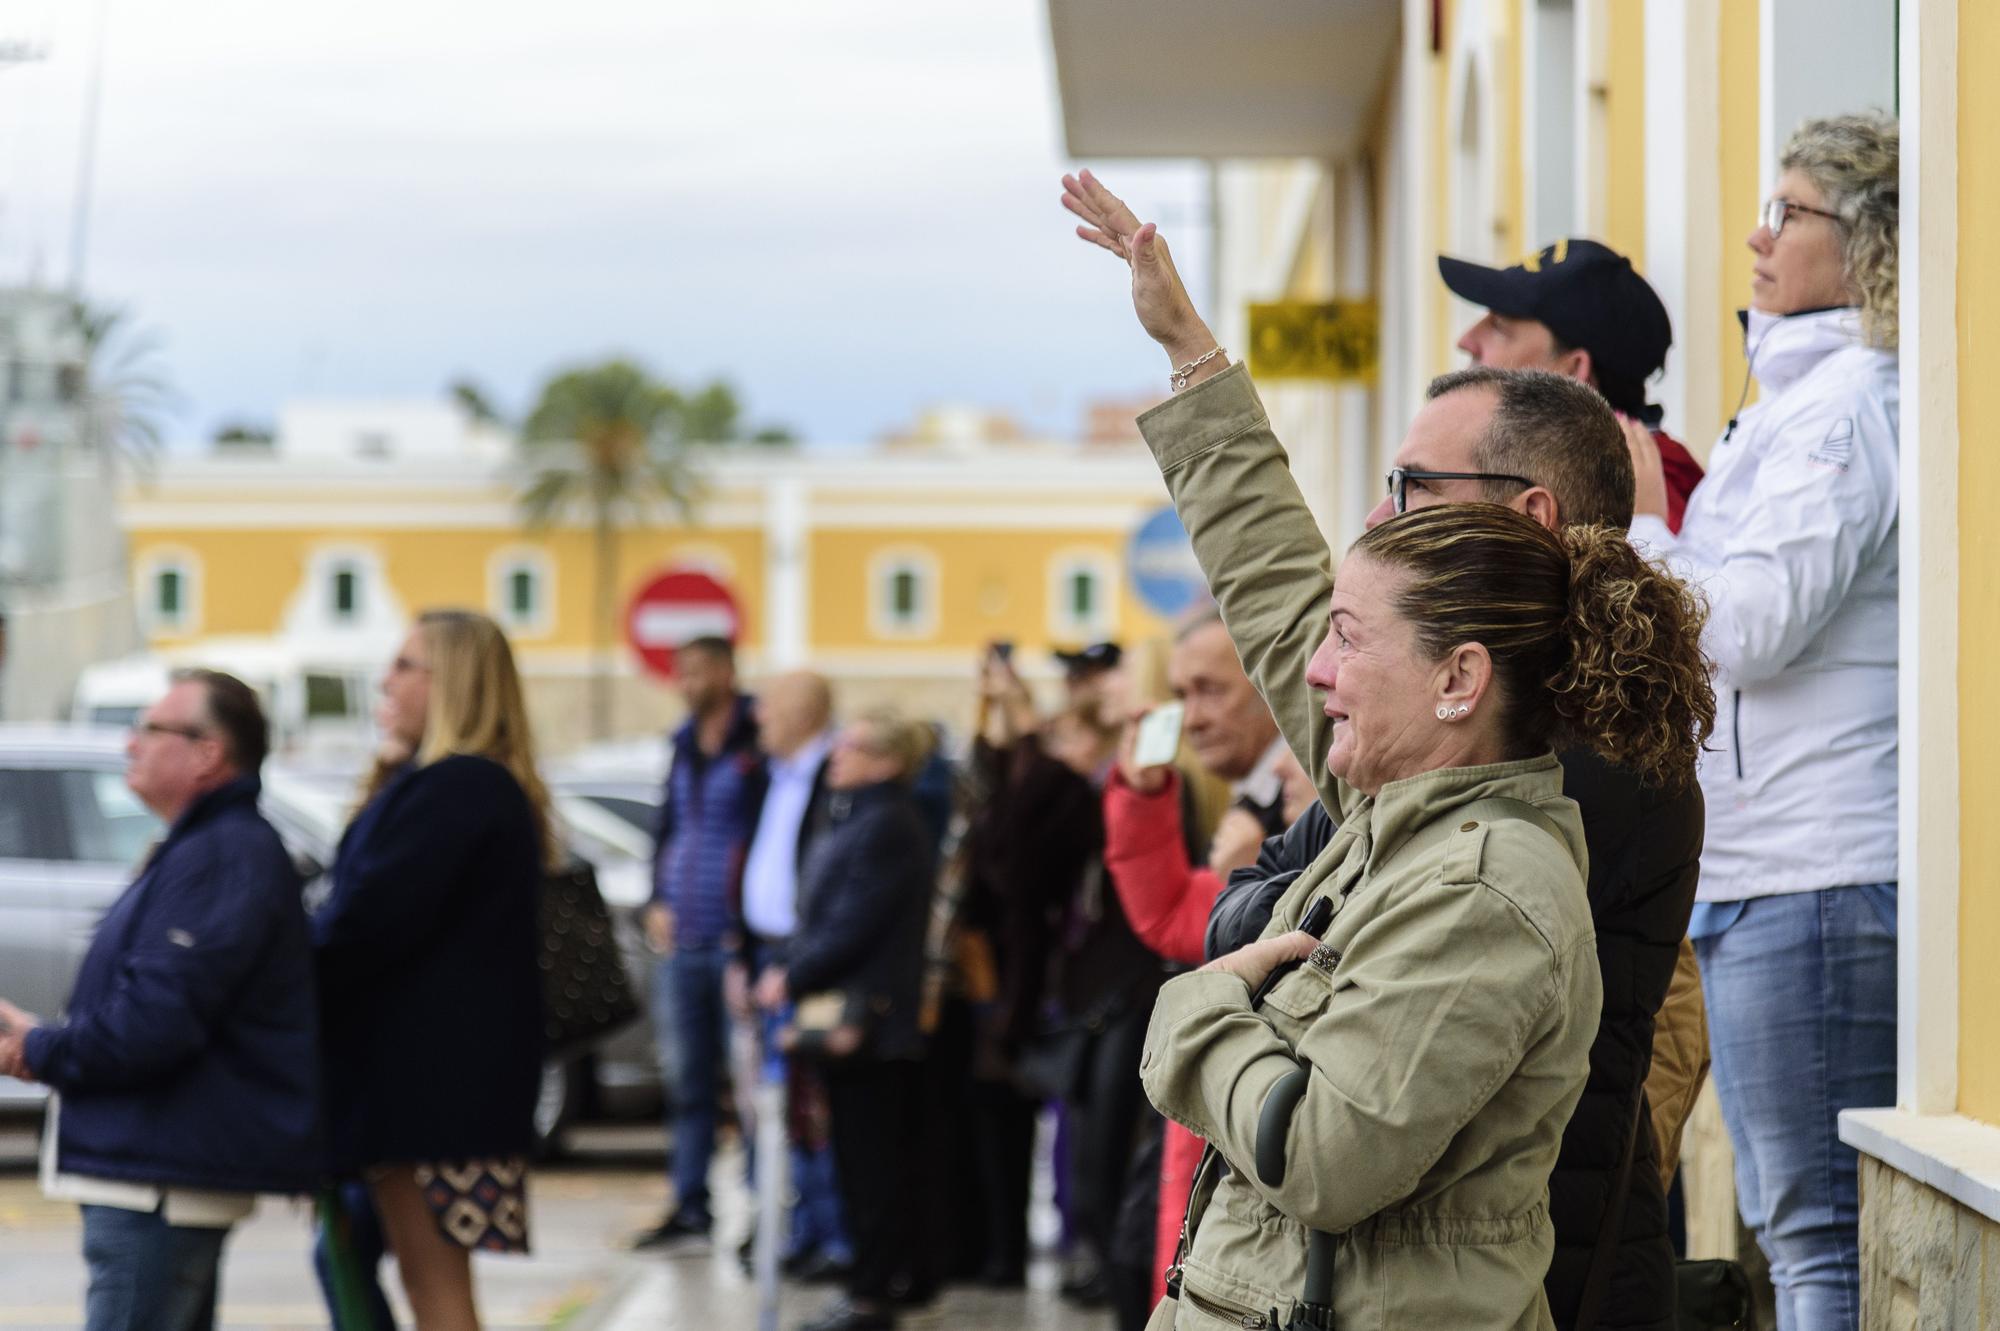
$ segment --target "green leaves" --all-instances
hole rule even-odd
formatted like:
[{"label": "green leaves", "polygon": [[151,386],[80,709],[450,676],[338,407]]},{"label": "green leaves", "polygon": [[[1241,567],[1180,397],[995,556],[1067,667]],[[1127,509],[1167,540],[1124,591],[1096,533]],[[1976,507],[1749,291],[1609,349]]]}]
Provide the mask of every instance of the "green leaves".
[{"label": "green leaves", "polygon": [[78,300],[73,313],[86,345],[86,361],[79,397],[88,446],[103,449],[108,457],[122,457],[143,472],[154,459],[162,443],[162,419],[180,408],[181,400],[157,361],[163,343],[157,331],[135,328],[126,308],[113,306],[93,306]]},{"label": "green leaves", "polygon": [[596,366],[565,371],[548,382],[522,430],[527,454],[536,464],[520,499],[531,526],[553,523],[569,503],[587,504],[594,523],[609,523],[622,512],[642,514],[663,502],[685,521],[691,521],[700,486],[689,456],[687,404],[675,390],[629,360],[617,359]]}]

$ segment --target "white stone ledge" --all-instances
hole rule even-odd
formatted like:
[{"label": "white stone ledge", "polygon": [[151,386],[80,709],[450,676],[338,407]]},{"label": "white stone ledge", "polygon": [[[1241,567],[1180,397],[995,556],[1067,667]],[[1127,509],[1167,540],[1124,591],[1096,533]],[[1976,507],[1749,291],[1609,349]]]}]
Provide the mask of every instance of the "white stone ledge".
[{"label": "white stone ledge", "polygon": [[1839,1117],[1839,1135],[1844,1142],[1990,1219],[2000,1222],[2000,1128],[1958,1115],[1921,1115],[1897,1109],[1844,1110]]}]

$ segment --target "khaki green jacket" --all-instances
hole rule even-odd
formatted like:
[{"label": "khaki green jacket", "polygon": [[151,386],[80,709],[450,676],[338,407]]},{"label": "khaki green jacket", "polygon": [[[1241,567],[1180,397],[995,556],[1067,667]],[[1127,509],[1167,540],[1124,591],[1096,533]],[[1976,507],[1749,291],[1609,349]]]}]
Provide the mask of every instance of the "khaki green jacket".
[{"label": "khaki green jacket", "polygon": [[[1546,1189],[1564,1126],[1583,1089],[1601,998],[1585,882],[1582,828],[1555,757],[1423,773],[1365,798],[1338,783],[1325,764],[1330,728],[1303,674],[1323,634],[1331,588],[1330,558],[1244,372],[1235,367],[1140,418],[1245,666],[1342,825],[1331,844],[1280,901],[1266,936],[1294,928],[1311,899],[1325,893],[1340,903],[1321,950],[1251,1012],[1247,986],[1227,973],[1191,973],[1162,988],[1149,1028],[1140,1075],[1155,1106],[1213,1143],[1234,1169],[1197,1179],[1181,1297],[1155,1311],[1155,1328],[1282,1326],[1303,1286],[1308,1229],[1337,1233],[1335,1322],[1344,1331],[1420,1327],[1550,1328],[1542,1282],[1553,1248]],[[1313,1073],[1288,1135],[1286,1180],[1275,1190],[1253,1181],[1257,1122],[1270,1089],[1301,1060]]]}]

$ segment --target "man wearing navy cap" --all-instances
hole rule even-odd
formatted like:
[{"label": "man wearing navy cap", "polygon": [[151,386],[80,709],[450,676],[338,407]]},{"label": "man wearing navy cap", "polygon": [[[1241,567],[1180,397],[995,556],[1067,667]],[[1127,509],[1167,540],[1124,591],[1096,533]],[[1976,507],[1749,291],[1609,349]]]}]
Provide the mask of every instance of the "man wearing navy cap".
[{"label": "man wearing navy cap", "polygon": [[1114,642],[1099,642],[1075,651],[1056,650],[1053,655],[1064,671],[1066,706],[1089,710],[1106,719],[1106,724],[1115,724],[1123,718],[1117,715],[1123,700],[1115,695],[1123,655],[1121,646]]},{"label": "man wearing navy cap", "polygon": [[1476,364],[1503,369],[1541,369],[1563,374],[1593,385],[1619,414],[1645,425],[1659,445],[1666,472],[1670,526],[1677,532],[1688,496],[1704,473],[1684,446],[1659,428],[1663,412],[1646,401],[1646,381],[1663,368],[1672,340],[1671,322],[1659,297],[1625,257],[1596,241],[1564,238],[1504,270],[1443,256],[1438,261],[1442,279],[1453,293],[1488,310],[1456,343]]}]

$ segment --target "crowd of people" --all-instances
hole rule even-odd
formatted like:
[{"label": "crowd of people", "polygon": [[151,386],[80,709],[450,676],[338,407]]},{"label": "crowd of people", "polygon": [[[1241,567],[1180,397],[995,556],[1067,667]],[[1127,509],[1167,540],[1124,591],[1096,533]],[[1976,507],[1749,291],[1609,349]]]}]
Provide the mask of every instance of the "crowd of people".
[{"label": "crowd of people", "polygon": [[[1678,1323],[1674,1192],[1680,1130],[1712,1056],[1745,1218],[1769,1259],[1782,1331],[1858,1324],[1856,1157],[1835,1136],[1837,1111],[1893,1098],[1896,838],[1896,128],[1856,115],[1810,122],[1791,139],[1757,230],[1746,348],[1763,397],[1738,411],[1703,471],[1645,400],[1673,340],[1664,307],[1623,255],[1571,238],[1504,270],[1441,259],[1444,283],[1485,311],[1459,342],[1474,364],[1433,381],[1394,458],[1386,495],[1344,556],[1327,549],[1246,372],[1217,347],[1156,232],[1086,172],[1063,183],[1082,236],[1128,264],[1136,316],[1171,364],[1173,396],[1140,420],[1213,597],[1161,642],[1062,653],[1060,703],[1040,707],[1012,643],[992,642],[976,662],[970,736],[882,706],[843,715],[830,682],[806,671],[742,687],[730,642],[701,638],[676,654],[686,720],[673,737],[645,935],[657,958],[653,1015],[671,1095],[670,1209],[634,1246],[666,1250],[711,1238],[718,1133],[749,1130],[754,1083],[783,1080],[785,1160],[747,1160],[789,1178],[785,1271],[843,1287],[807,1331],[883,1329],[951,1283],[1025,1284],[1038,1139],[1052,1148],[1065,1297],[1137,1327],[1329,1325],[1670,1328]],[[91,1328],[211,1326],[222,1240],[255,1193],[320,1191],[320,1272],[338,1326],[389,1325],[375,1267],[390,1251],[421,1328],[477,1326],[470,1252],[527,1250],[531,1109],[540,1064],[536,886],[560,854],[506,639],[479,614],[424,614],[386,675],[381,754],[333,864],[331,896],[307,916],[291,861],[255,806],[267,732],[254,695],[227,675],[185,673],[132,736],[130,785],[171,828],[100,929],[59,1022],[0,1005],[0,1071],[53,1087],[46,1184],[83,1205]]]}]

